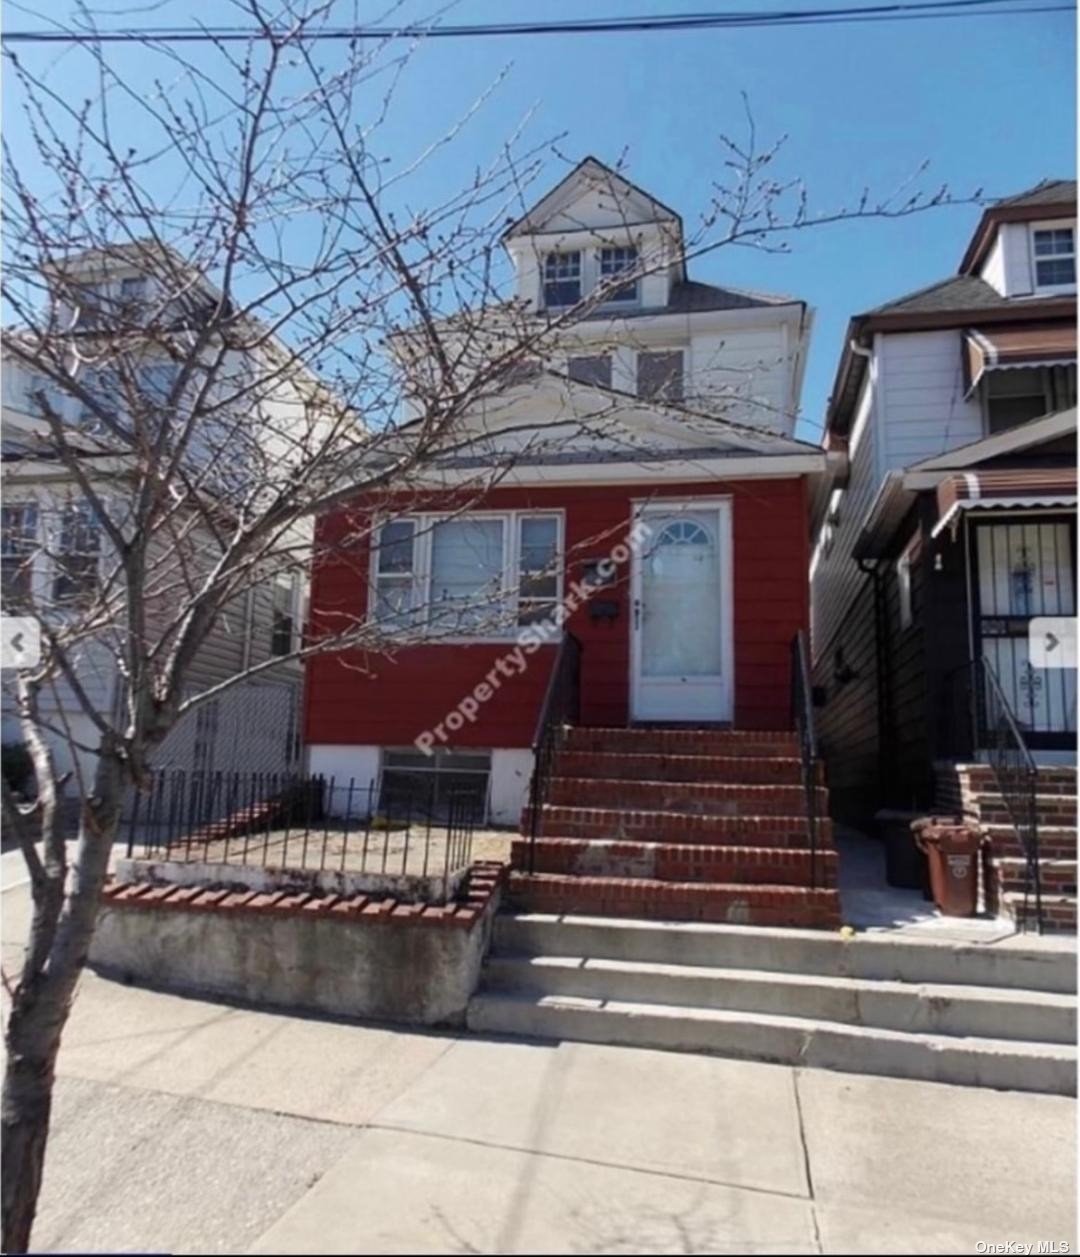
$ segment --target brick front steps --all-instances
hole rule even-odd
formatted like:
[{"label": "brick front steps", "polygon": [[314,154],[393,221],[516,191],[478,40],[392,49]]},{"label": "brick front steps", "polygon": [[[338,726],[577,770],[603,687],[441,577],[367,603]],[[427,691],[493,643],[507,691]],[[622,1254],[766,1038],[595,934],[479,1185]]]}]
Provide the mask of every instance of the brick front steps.
[{"label": "brick front steps", "polygon": [[757,885],[704,882],[673,882],[641,878],[591,877],[572,875],[516,873],[511,878],[511,898],[516,908],[526,911],[579,913],[586,915],[630,917],[676,921],[700,921],[831,929],[840,924],[836,890],[768,884]]},{"label": "brick front steps", "polygon": [[[1029,894],[1025,905],[1026,862],[1024,852],[992,767],[984,764],[964,764],[939,767],[939,790],[949,810],[961,812],[983,826],[990,842],[988,902],[1023,929],[1035,926],[1033,895]],[[1048,932],[1077,932],[1077,780],[1074,766],[1039,767],[1036,789],[1036,803],[1043,926]]]},{"label": "brick front steps", "polygon": [[[791,733],[702,729],[615,729],[571,728],[555,758],[534,846],[526,837],[512,844],[510,898],[515,907],[529,910],[662,919],[834,928],[841,924],[827,792],[819,769],[817,791],[818,849],[812,862],[796,739]],[[526,809],[522,833],[529,835],[533,816]]]},{"label": "brick front steps", "polygon": [[[810,851],[781,847],[725,846],[554,838],[538,838],[531,866],[529,840],[522,838],[512,843],[512,865],[540,873],[568,874],[586,877],[640,877],[666,881],[690,881],[808,886],[810,876]],[[818,851],[816,873],[819,886],[835,887],[837,856],[834,850]]]}]

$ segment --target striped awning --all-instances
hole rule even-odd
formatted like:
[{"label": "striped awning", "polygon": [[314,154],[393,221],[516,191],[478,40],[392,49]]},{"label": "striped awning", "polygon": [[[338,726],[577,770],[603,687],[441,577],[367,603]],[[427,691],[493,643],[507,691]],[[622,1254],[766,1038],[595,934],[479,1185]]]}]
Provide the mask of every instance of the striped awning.
[{"label": "striped awning", "polygon": [[937,536],[960,511],[975,509],[982,510],[999,510],[1029,508],[1068,507],[1075,509],[1077,501],[1077,472],[1075,467],[988,470],[973,470],[955,473],[944,478],[937,486],[938,520],[931,535]]},{"label": "striped awning", "polygon": [[1077,331],[1075,323],[1051,323],[1007,324],[979,329],[968,329],[964,335],[965,372],[969,391],[975,388],[984,373],[988,371],[1028,367],[1075,364],[1077,353]]}]

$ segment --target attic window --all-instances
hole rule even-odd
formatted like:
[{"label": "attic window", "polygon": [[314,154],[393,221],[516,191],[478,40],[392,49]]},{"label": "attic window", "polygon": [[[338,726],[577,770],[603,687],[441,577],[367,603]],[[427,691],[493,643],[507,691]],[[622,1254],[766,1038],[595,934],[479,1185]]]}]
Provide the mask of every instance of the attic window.
[{"label": "attic window", "polygon": [[549,308],[555,308],[575,305],[581,300],[581,253],[577,251],[547,253],[544,263],[544,305]]},{"label": "attic window", "polygon": [[[607,284],[615,277],[633,271],[637,264],[638,256],[636,247],[603,247],[600,253],[600,284]],[[637,279],[615,289],[604,297],[605,302],[619,302],[636,301],[638,297],[638,284]]]},{"label": "attic window", "polygon": [[1074,230],[1070,227],[1045,228],[1033,231],[1033,247],[1037,289],[1074,288],[1076,283],[1076,259]]}]

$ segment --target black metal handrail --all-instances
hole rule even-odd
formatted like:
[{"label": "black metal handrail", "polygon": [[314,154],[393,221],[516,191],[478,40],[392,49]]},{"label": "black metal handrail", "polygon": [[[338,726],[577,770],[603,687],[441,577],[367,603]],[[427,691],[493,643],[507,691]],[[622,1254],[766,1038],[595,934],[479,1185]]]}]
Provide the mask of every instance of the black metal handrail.
[{"label": "black metal handrail", "polygon": [[535,872],[535,847],[540,825],[542,809],[547,797],[552,768],[556,754],[563,742],[567,726],[578,723],[580,708],[580,672],[581,644],[573,634],[565,632],[556,653],[544,698],[539,714],[532,746],[534,762],[530,788],[529,817],[529,872]]},{"label": "black metal handrail", "polygon": [[804,792],[808,840],[810,853],[810,888],[815,889],[818,883],[818,793],[819,761],[814,723],[813,694],[808,648],[805,634],[801,629],[791,641],[791,700],[792,716],[799,742],[802,784]]},{"label": "black metal handrail", "polygon": [[998,788],[1023,851],[1025,863],[1023,928],[1027,929],[1029,903],[1033,896],[1036,931],[1041,934],[1043,930],[1037,799],[1038,770],[1019,725],[1004,693],[998,676],[986,657],[974,661],[973,670],[978,684],[972,687],[977,697],[975,712],[976,744],[985,747]]}]

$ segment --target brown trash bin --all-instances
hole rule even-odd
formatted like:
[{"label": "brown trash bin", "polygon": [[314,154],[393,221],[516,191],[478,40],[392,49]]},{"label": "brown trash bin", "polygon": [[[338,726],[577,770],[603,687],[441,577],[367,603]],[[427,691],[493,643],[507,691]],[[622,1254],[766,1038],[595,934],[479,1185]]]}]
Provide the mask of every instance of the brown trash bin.
[{"label": "brown trash bin", "polygon": [[912,823],[916,844],[927,855],[932,893],[935,904],[944,915],[966,917],[976,915],[978,901],[978,883],[979,853],[985,838],[977,826],[952,817],[924,817]]}]

